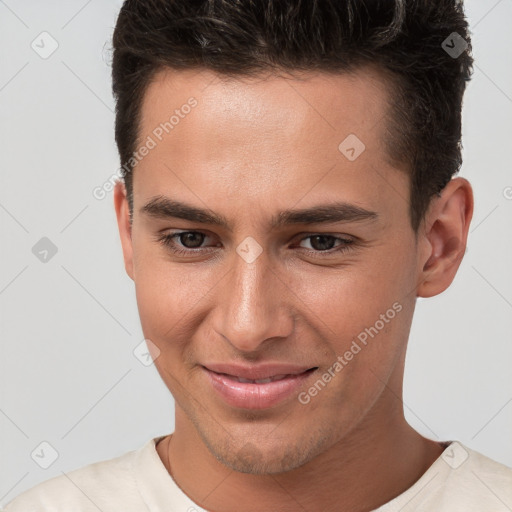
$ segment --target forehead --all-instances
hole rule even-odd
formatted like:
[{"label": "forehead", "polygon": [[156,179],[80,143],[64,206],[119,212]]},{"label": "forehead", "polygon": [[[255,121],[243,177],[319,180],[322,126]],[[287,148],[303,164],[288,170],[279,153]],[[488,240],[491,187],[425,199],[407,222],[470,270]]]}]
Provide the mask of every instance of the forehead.
[{"label": "forehead", "polygon": [[[365,130],[373,128],[388,112],[389,87],[384,75],[374,67],[367,66],[348,73],[317,73],[296,71],[292,74],[284,73],[277,75],[267,73],[252,77],[239,76],[230,77],[207,70],[190,70],[180,71],[164,69],[157,73],[147,88],[141,107],[141,132],[148,132],[155,126],[169,118],[175,109],[179,110],[192,96],[198,101],[202,123],[215,122],[219,129],[227,126],[245,132],[252,129],[253,135],[258,128],[264,129],[257,135],[269,135],[269,128],[278,128],[282,131],[296,128],[300,124],[307,130],[310,125],[310,134],[337,131],[341,136],[344,130]],[[178,136],[187,130],[183,128],[172,133]],[[192,128],[193,122],[186,123]],[[196,133],[198,126],[193,126]]]},{"label": "forehead", "polygon": [[[387,179],[384,175],[390,172],[397,174],[388,162],[384,139],[388,112],[389,88],[383,76],[375,69],[367,67],[353,72],[340,74],[310,73],[277,76],[268,74],[255,77],[228,77],[204,70],[161,70],[148,87],[142,103],[139,143],[152,139],[155,146],[138,165],[134,174],[134,197],[138,194],[145,198],[165,194],[172,196],[178,191],[197,204],[198,197],[218,204],[232,199],[234,206],[241,196],[261,207],[273,198],[276,206],[285,196],[288,204],[303,198],[315,201],[315,194],[328,199],[353,201],[358,198],[378,201],[387,194],[395,194],[401,183],[392,185],[390,190],[382,190],[382,180],[397,180],[396,176]],[[342,152],[353,147],[360,156],[352,160]]]}]

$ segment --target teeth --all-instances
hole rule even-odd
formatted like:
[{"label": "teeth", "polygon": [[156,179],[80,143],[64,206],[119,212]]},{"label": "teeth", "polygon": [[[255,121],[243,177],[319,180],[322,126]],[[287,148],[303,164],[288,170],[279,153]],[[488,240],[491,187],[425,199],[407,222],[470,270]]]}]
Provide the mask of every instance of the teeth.
[{"label": "teeth", "polygon": [[263,379],[252,380],[243,378],[241,377],[236,377],[237,380],[242,383],[249,383],[264,384],[283,379],[288,375],[284,374],[281,374],[283,375],[278,375],[271,377]]},{"label": "teeth", "polygon": [[277,375],[273,377],[272,378],[273,381],[281,380],[288,376],[287,374],[283,374],[281,375]]},{"label": "teeth", "polygon": [[237,377],[237,380],[242,383],[253,383],[256,381],[253,381],[239,377]]}]

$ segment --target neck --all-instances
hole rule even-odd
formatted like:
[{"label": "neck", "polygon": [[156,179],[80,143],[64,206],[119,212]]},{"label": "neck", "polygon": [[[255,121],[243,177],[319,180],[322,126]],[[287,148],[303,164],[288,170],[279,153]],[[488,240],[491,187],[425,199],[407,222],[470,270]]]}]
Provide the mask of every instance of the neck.
[{"label": "neck", "polygon": [[260,475],[238,473],[223,465],[212,456],[183,411],[177,410],[175,430],[171,446],[168,437],[158,444],[157,450],[165,466],[184,493],[203,508],[213,511],[234,512],[240,510],[240,503],[252,503],[257,504],[253,510],[276,510],[294,512],[298,509],[304,509],[312,512],[371,511],[396,497],[414,484],[443,451],[442,445],[424,438],[408,425],[404,418],[401,401],[389,391],[353,431],[335,444],[331,448],[300,468],[280,474]]}]

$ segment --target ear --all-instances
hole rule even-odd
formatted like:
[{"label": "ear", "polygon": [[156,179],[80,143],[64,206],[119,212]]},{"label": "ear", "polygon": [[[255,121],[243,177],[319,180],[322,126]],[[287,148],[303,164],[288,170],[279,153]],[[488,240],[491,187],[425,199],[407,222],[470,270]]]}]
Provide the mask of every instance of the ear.
[{"label": "ear", "polygon": [[466,179],[458,177],[452,179],[441,192],[439,197],[435,197],[432,201],[427,212],[420,235],[425,248],[422,252],[421,270],[417,292],[418,297],[429,297],[437,295],[447,289],[452,282],[465,253],[469,227],[473,213],[474,201],[472,187]]},{"label": "ear", "polygon": [[126,193],[126,189],[124,183],[120,181],[117,181],[114,190],[114,203],[117,219],[118,226],[122,247],[125,269],[129,277],[133,280],[134,278],[133,253],[129,205]]}]

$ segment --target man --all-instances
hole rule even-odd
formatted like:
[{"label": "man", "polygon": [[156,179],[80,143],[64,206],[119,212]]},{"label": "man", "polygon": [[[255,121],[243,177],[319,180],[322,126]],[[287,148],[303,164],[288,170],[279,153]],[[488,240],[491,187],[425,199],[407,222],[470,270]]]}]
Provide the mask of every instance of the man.
[{"label": "man", "polygon": [[405,354],[416,298],[437,296],[449,287],[463,258],[473,207],[472,188],[466,179],[454,176],[460,168],[461,100],[472,66],[468,31],[461,4],[453,0],[388,2],[269,0],[129,0],[122,6],[114,36],[113,87],[117,102],[116,133],[124,180],[116,185],[114,198],[126,269],[135,286],[142,327],[156,367],[175,400],[175,431],[118,458],[93,464],[40,484],[8,504],[6,511],[246,511],[504,511],[512,508],[512,470],[456,442],[436,442],[420,435],[405,422],[401,398]]}]

